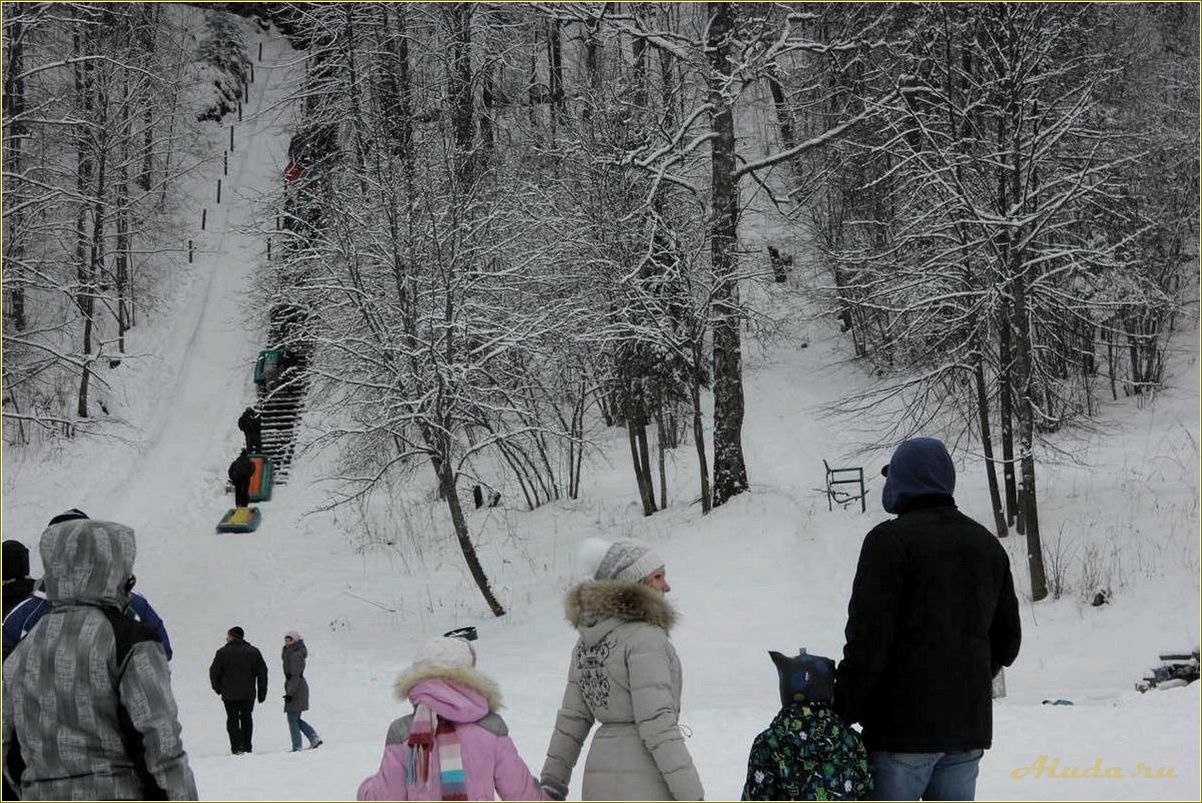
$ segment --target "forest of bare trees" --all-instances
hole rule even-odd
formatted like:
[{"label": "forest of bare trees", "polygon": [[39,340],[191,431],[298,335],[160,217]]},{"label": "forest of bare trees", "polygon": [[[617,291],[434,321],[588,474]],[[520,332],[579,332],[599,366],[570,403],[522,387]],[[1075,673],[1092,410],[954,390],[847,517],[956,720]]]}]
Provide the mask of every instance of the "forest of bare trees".
[{"label": "forest of bare trees", "polygon": [[[292,335],[314,350],[312,406],[338,412],[321,439],[345,448],[344,501],[373,493],[394,469],[433,477],[473,577],[495,614],[504,613],[474,553],[461,489],[506,481],[528,508],[581,494],[587,452],[608,427],[620,428],[631,455],[632,493],[648,516],[672,504],[698,503],[704,513],[747,490],[756,470],[742,450],[747,289],[775,281],[765,254],[741,237],[746,196],[759,191],[774,199],[778,229],[811,237],[819,287],[810,294],[881,381],[840,407],[864,415],[901,399],[905,412],[880,425],[882,443],[935,426],[954,428],[978,447],[993,496],[997,534],[1025,533],[1035,598],[1044,594],[1036,478],[1040,438],[1096,413],[1100,396],[1150,395],[1162,380],[1165,349],[1181,308],[1197,301],[1197,7],[1185,5],[609,3],[197,4],[274,22],[306,66],[294,99],[291,159],[299,174],[272,198],[280,220],[257,290],[265,308],[299,305],[307,315]],[[7,443],[33,425],[71,430],[89,416],[89,378],[98,359],[120,356],[124,329],[136,324],[142,273],[155,257],[174,170],[179,62],[193,58],[156,5],[27,4],[4,14],[4,418]],[[698,482],[682,499],[669,498],[665,453],[689,447]]]},{"label": "forest of bare trees", "polygon": [[[153,304],[162,282],[169,282],[183,245],[175,235],[179,177],[194,167],[195,157],[184,146],[196,121],[180,100],[188,88],[185,67],[197,57],[187,32],[164,6],[148,3],[12,3],[3,8],[3,416],[5,445],[19,445],[88,431],[96,416],[105,413],[106,372],[118,367],[126,353],[126,333]],[[192,32],[204,48],[213,42],[201,32]]]}]

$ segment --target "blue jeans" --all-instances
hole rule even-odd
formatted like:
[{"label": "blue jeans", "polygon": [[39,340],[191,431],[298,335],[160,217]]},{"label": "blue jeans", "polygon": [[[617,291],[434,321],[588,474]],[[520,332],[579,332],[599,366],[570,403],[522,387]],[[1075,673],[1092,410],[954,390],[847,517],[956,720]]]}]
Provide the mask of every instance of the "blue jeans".
[{"label": "blue jeans", "polygon": [[301,749],[301,733],[309,740],[311,744],[318,739],[318,735],[310,725],[301,718],[301,712],[297,711],[288,711],[286,714],[291,737],[293,751]]},{"label": "blue jeans", "polygon": [[913,753],[882,751],[872,751],[869,756],[870,770],[874,783],[873,800],[974,800],[976,779],[983,751],[979,749],[966,752],[948,753]]}]

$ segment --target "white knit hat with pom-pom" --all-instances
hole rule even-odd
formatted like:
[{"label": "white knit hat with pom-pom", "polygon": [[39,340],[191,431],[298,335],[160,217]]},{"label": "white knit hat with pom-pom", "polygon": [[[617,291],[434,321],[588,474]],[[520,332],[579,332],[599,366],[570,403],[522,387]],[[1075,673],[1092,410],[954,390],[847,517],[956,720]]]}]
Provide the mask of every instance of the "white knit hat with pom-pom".
[{"label": "white knit hat with pom-pom", "polygon": [[642,580],[665,566],[665,560],[647,544],[634,539],[620,539],[612,542],[596,537],[590,537],[582,545],[579,557],[580,566],[584,575],[594,580],[613,580],[637,582]]},{"label": "white knit hat with pom-pom", "polygon": [[413,662],[414,667],[447,668],[474,667],[476,662],[476,655],[474,649],[469,642],[461,638],[441,636],[432,639],[425,644],[419,651]]}]

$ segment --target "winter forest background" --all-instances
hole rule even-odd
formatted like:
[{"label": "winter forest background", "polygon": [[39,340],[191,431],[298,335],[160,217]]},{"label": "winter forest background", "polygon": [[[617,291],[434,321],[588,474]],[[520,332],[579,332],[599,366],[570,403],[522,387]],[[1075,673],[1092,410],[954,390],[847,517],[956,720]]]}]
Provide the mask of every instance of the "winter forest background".
[{"label": "winter forest background", "polygon": [[[321,630],[329,641],[324,694],[347,706],[338,770],[296,788],[266,785],[241,769],[202,772],[223,736],[211,701],[189,692],[187,644],[173,665],[188,746],[205,796],[347,796],[371,770],[388,717],[363,721],[422,634],[494,615],[498,681],[506,691],[544,643],[548,667],[518,682],[511,729],[537,771],[571,641],[557,608],[581,536],[631,534],[668,543],[687,630],[681,637],[701,777],[716,798],[737,796],[742,750],[716,749],[707,775],[705,719],[755,732],[772,712],[735,719],[703,699],[730,678],[690,668],[689,641],[759,653],[809,642],[836,656],[859,539],[882,514],[872,478],[868,510],[822,511],[823,461],[875,471],[900,439],[920,433],[944,437],[957,459],[965,509],[1003,537],[1022,587],[1029,651],[1016,666],[998,728],[1049,733],[1068,745],[1138,723],[1158,733],[1187,782],[1158,788],[1016,787],[1006,773],[1049,748],[1020,751],[981,786],[987,797],[1197,797],[1197,688],[1170,705],[1132,692],[1134,669],[1198,640],[1198,8],[1195,4],[518,3],[3,3],[3,419],[5,535],[32,545],[49,515],[78,503],[99,519],[125,514],[139,530],[143,584],[173,629],[215,642],[232,620],[288,626]],[[289,380],[305,409],[295,428],[295,466],[254,537],[213,541],[239,409],[254,400],[253,355],[271,345],[304,356]],[[816,636],[774,608],[773,597],[813,593]],[[1040,698],[1078,693],[1097,702],[1048,727]],[[766,597],[725,584],[724,571],[759,578]],[[736,613],[688,585],[749,597]],[[343,666],[362,670],[363,689],[332,692]],[[1097,751],[1117,760],[1139,742],[1105,742]],[[755,693],[770,710],[775,682],[765,673]],[[501,505],[475,509],[475,485]],[[307,634],[319,677],[322,641]]]}]

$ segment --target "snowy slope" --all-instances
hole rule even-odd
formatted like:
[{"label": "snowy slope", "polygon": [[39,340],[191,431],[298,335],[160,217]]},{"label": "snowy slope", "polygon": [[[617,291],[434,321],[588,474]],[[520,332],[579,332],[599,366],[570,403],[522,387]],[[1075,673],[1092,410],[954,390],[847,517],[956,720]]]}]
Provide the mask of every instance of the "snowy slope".
[{"label": "snowy slope", "polygon": [[[391,698],[391,683],[425,637],[468,622],[480,627],[480,667],[499,681],[508,706],[503,712],[521,752],[537,773],[551,729],[574,636],[562,618],[561,593],[573,580],[575,548],[586,534],[638,536],[661,544],[682,621],[674,637],[685,668],[684,726],[710,800],[739,797],[750,739],[775,713],[776,681],[766,650],[803,647],[838,656],[852,576],[862,534],[884,517],[879,504],[881,454],[861,458],[873,487],[869,510],[828,511],[822,494],[822,461],[850,454],[847,436],[819,413],[821,405],[867,381],[846,359],[848,344],[827,327],[798,323],[792,336],[810,347],[749,348],[745,442],[753,489],[704,519],[699,513],[692,446],[681,447],[671,474],[669,510],[642,518],[619,432],[608,433],[606,447],[586,472],[583,497],[534,511],[488,509],[468,514],[486,569],[510,615],[491,619],[470,583],[444,517],[419,480],[399,493],[388,517],[372,514],[396,544],[365,550],[346,512],[317,512],[326,457],[303,458],[265,510],[264,526],[254,535],[216,535],[212,527],[232,500],[223,494],[224,470],[240,444],[236,415],[254,396],[249,374],[263,322],[243,304],[263,242],[239,227],[256,214],[255,197],[278,182],[287,142],[278,102],[296,79],[295,55],[277,37],[267,36],[245,121],[238,126],[221,208],[210,203],[221,161],[197,179],[195,206],[208,205],[210,217],[201,252],[174,314],[139,332],[147,357],[128,393],[143,394],[129,414],[137,435],[131,443],[84,443],[34,460],[4,452],[4,533],[33,545],[47,517],[70,505],[132,525],[139,533],[138,583],[164,615],[176,648],[172,677],[187,745],[202,796],[209,799],[347,799],[378,763],[385,729],[405,709]],[[1140,696],[1131,687],[1159,650],[1195,646],[1198,634],[1198,352],[1194,332],[1184,334],[1173,365],[1177,384],[1145,411],[1125,402],[1108,406],[1106,435],[1076,436],[1070,448],[1085,465],[1051,465],[1041,470],[1045,531],[1101,556],[1117,592],[1114,603],[1095,610],[1076,596],[1023,607],[1025,648],[1007,677],[1010,696],[996,705],[995,747],[983,760],[978,796],[993,799],[1198,799],[1198,686]],[[229,757],[222,706],[208,687],[207,663],[233,623],[263,650],[272,672],[268,704],[258,708],[254,756]],[[327,742],[319,751],[289,754],[278,654],[286,628],[306,636],[313,707],[308,718]],[[1177,779],[1106,781],[1011,778],[1042,754],[1069,765],[1173,766]],[[963,463],[958,500],[970,515],[987,520],[982,471]],[[1023,576],[1023,544],[1007,540],[1017,577]],[[219,157],[229,130],[212,128],[212,152]],[[1072,698],[1072,706],[1041,706],[1043,698]]]}]

